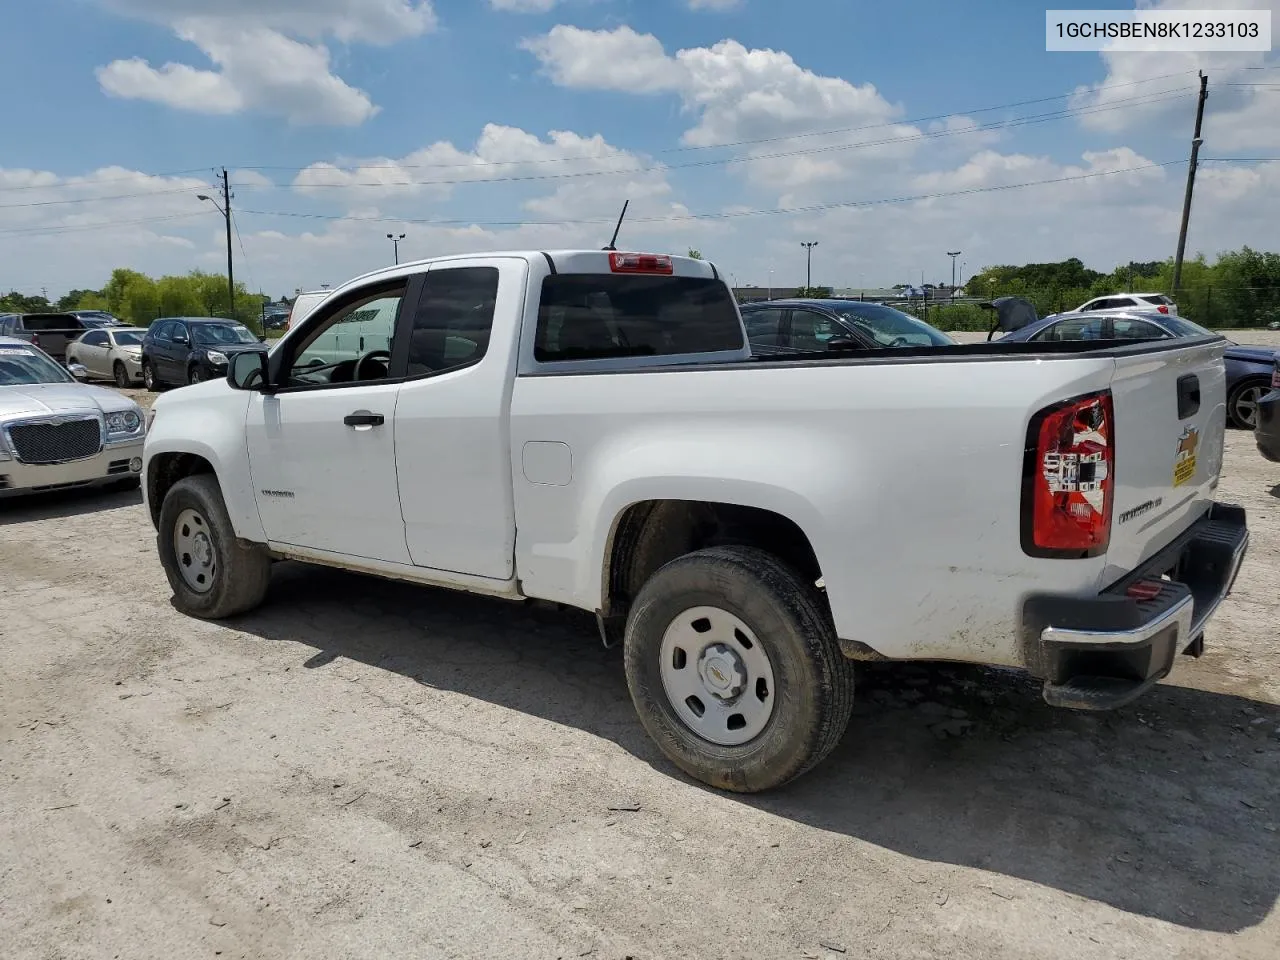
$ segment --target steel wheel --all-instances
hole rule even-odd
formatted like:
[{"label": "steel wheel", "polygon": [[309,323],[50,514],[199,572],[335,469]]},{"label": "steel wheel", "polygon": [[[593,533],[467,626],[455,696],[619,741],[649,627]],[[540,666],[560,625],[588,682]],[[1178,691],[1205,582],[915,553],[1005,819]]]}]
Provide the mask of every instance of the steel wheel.
[{"label": "steel wheel", "polygon": [[196,593],[206,593],[213,587],[218,571],[216,555],[208,522],[198,511],[188,508],[179,513],[174,525],[173,534],[174,553],[177,559],[179,572],[187,586]]},{"label": "steel wheel", "polygon": [[116,386],[120,388],[127,388],[130,384],[130,380],[125,365],[120,361],[116,361],[113,368],[114,378]]},{"label": "steel wheel", "polygon": [[740,618],[718,607],[702,606],[686,610],[671,622],[664,634],[661,649],[661,680],[669,701],[681,721],[698,736],[719,746],[736,746],[749,742],[762,732],[773,713],[775,693],[774,673],[769,657],[751,629]]},{"label": "steel wheel", "polygon": [[188,376],[188,384],[194,384],[202,382],[204,378],[202,371],[198,366],[193,366],[189,369]]},{"label": "steel wheel", "polygon": [[1260,384],[1252,384],[1236,390],[1231,403],[1231,415],[1233,420],[1242,427],[1251,430],[1255,428],[1258,402],[1269,389]]},{"label": "steel wheel", "polygon": [[156,391],[157,382],[152,364],[148,362],[144,362],[142,370],[143,374],[144,385],[148,391]]}]

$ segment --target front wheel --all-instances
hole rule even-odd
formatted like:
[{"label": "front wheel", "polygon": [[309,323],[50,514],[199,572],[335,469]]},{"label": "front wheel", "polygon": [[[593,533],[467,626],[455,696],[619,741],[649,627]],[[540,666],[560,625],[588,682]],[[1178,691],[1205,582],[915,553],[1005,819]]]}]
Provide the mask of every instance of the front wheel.
[{"label": "front wheel", "polygon": [[113,365],[113,374],[115,385],[120,389],[128,388],[131,384],[131,379],[128,374],[125,364],[121,361],[117,360]]},{"label": "front wheel", "polygon": [[770,789],[801,775],[822,761],[842,738],[852,709],[854,685],[852,664],[841,654],[831,618],[815,588],[774,556],[754,547],[717,547],[686,555],[662,567],[642,588],[629,618],[623,647],[627,678],[634,705],[646,730],[672,762],[694,778],[714,787],[745,793]]},{"label": "front wheel", "polygon": [[201,369],[198,365],[193,364],[189,369],[187,379],[189,385],[202,382],[205,378]]},{"label": "front wheel", "polygon": [[1253,380],[1240,383],[1233,388],[1228,398],[1228,415],[1232,425],[1241,429],[1253,430],[1257,421],[1257,410],[1258,402],[1270,389],[1268,381]]},{"label": "front wheel", "polygon": [[151,392],[157,392],[160,386],[160,382],[156,375],[152,363],[148,360],[144,360],[142,364],[142,370],[144,385],[147,390]]},{"label": "front wheel", "polygon": [[180,479],[167,493],[161,507],[158,528],[158,547],[159,557],[174,594],[174,603],[180,612],[203,619],[218,620],[246,612],[258,606],[265,597],[270,581],[271,559],[261,547],[241,543],[236,537],[218,483],[213,475],[201,474]]}]

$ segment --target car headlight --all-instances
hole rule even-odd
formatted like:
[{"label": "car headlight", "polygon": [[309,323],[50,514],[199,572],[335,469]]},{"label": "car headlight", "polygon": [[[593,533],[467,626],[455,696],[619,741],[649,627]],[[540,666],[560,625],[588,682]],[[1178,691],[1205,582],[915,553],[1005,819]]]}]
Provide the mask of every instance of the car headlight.
[{"label": "car headlight", "polygon": [[112,412],[106,415],[108,434],[121,434],[125,435],[137,433],[142,425],[142,419],[137,412],[131,410]]},{"label": "car headlight", "polygon": [[217,365],[226,365],[228,362],[228,358],[225,353],[217,351],[208,351],[207,354],[208,361],[212,364]]}]

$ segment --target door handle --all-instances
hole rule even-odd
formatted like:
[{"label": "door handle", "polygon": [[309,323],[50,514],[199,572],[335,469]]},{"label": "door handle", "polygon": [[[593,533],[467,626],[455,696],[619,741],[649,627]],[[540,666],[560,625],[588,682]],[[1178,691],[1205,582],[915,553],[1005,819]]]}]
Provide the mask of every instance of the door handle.
[{"label": "door handle", "polygon": [[379,426],[384,425],[385,421],[384,415],[363,410],[347,415],[344,419],[344,424],[359,429],[368,429],[374,426]]}]

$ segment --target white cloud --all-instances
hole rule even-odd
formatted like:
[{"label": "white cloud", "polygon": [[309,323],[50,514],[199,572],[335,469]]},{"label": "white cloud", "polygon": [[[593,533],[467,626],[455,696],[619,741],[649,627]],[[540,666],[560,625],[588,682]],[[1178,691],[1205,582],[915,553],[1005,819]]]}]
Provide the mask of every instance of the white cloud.
[{"label": "white cloud", "polygon": [[560,0],[488,0],[490,6],[496,10],[521,13],[544,13],[550,11],[558,4]]},{"label": "white cloud", "polygon": [[743,0],[686,0],[690,9],[695,10],[725,11],[736,8],[742,5]]},{"label": "white cloud", "polygon": [[98,69],[97,74],[102,90],[110,96],[156,102],[178,109],[211,114],[230,114],[250,109],[303,125],[355,126],[379,111],[366,93],[347,84],[331,70],[329,50],[321,41],[329,35],[342,42],[388,44],[435,29],[437,20],[430,2],[405,0],[201,0],[104,0],[113,10],[166,24],[182,39],[198,47],[218,69],[212,70],[171,62],[156,68],[141,58],[118,59]]}]

